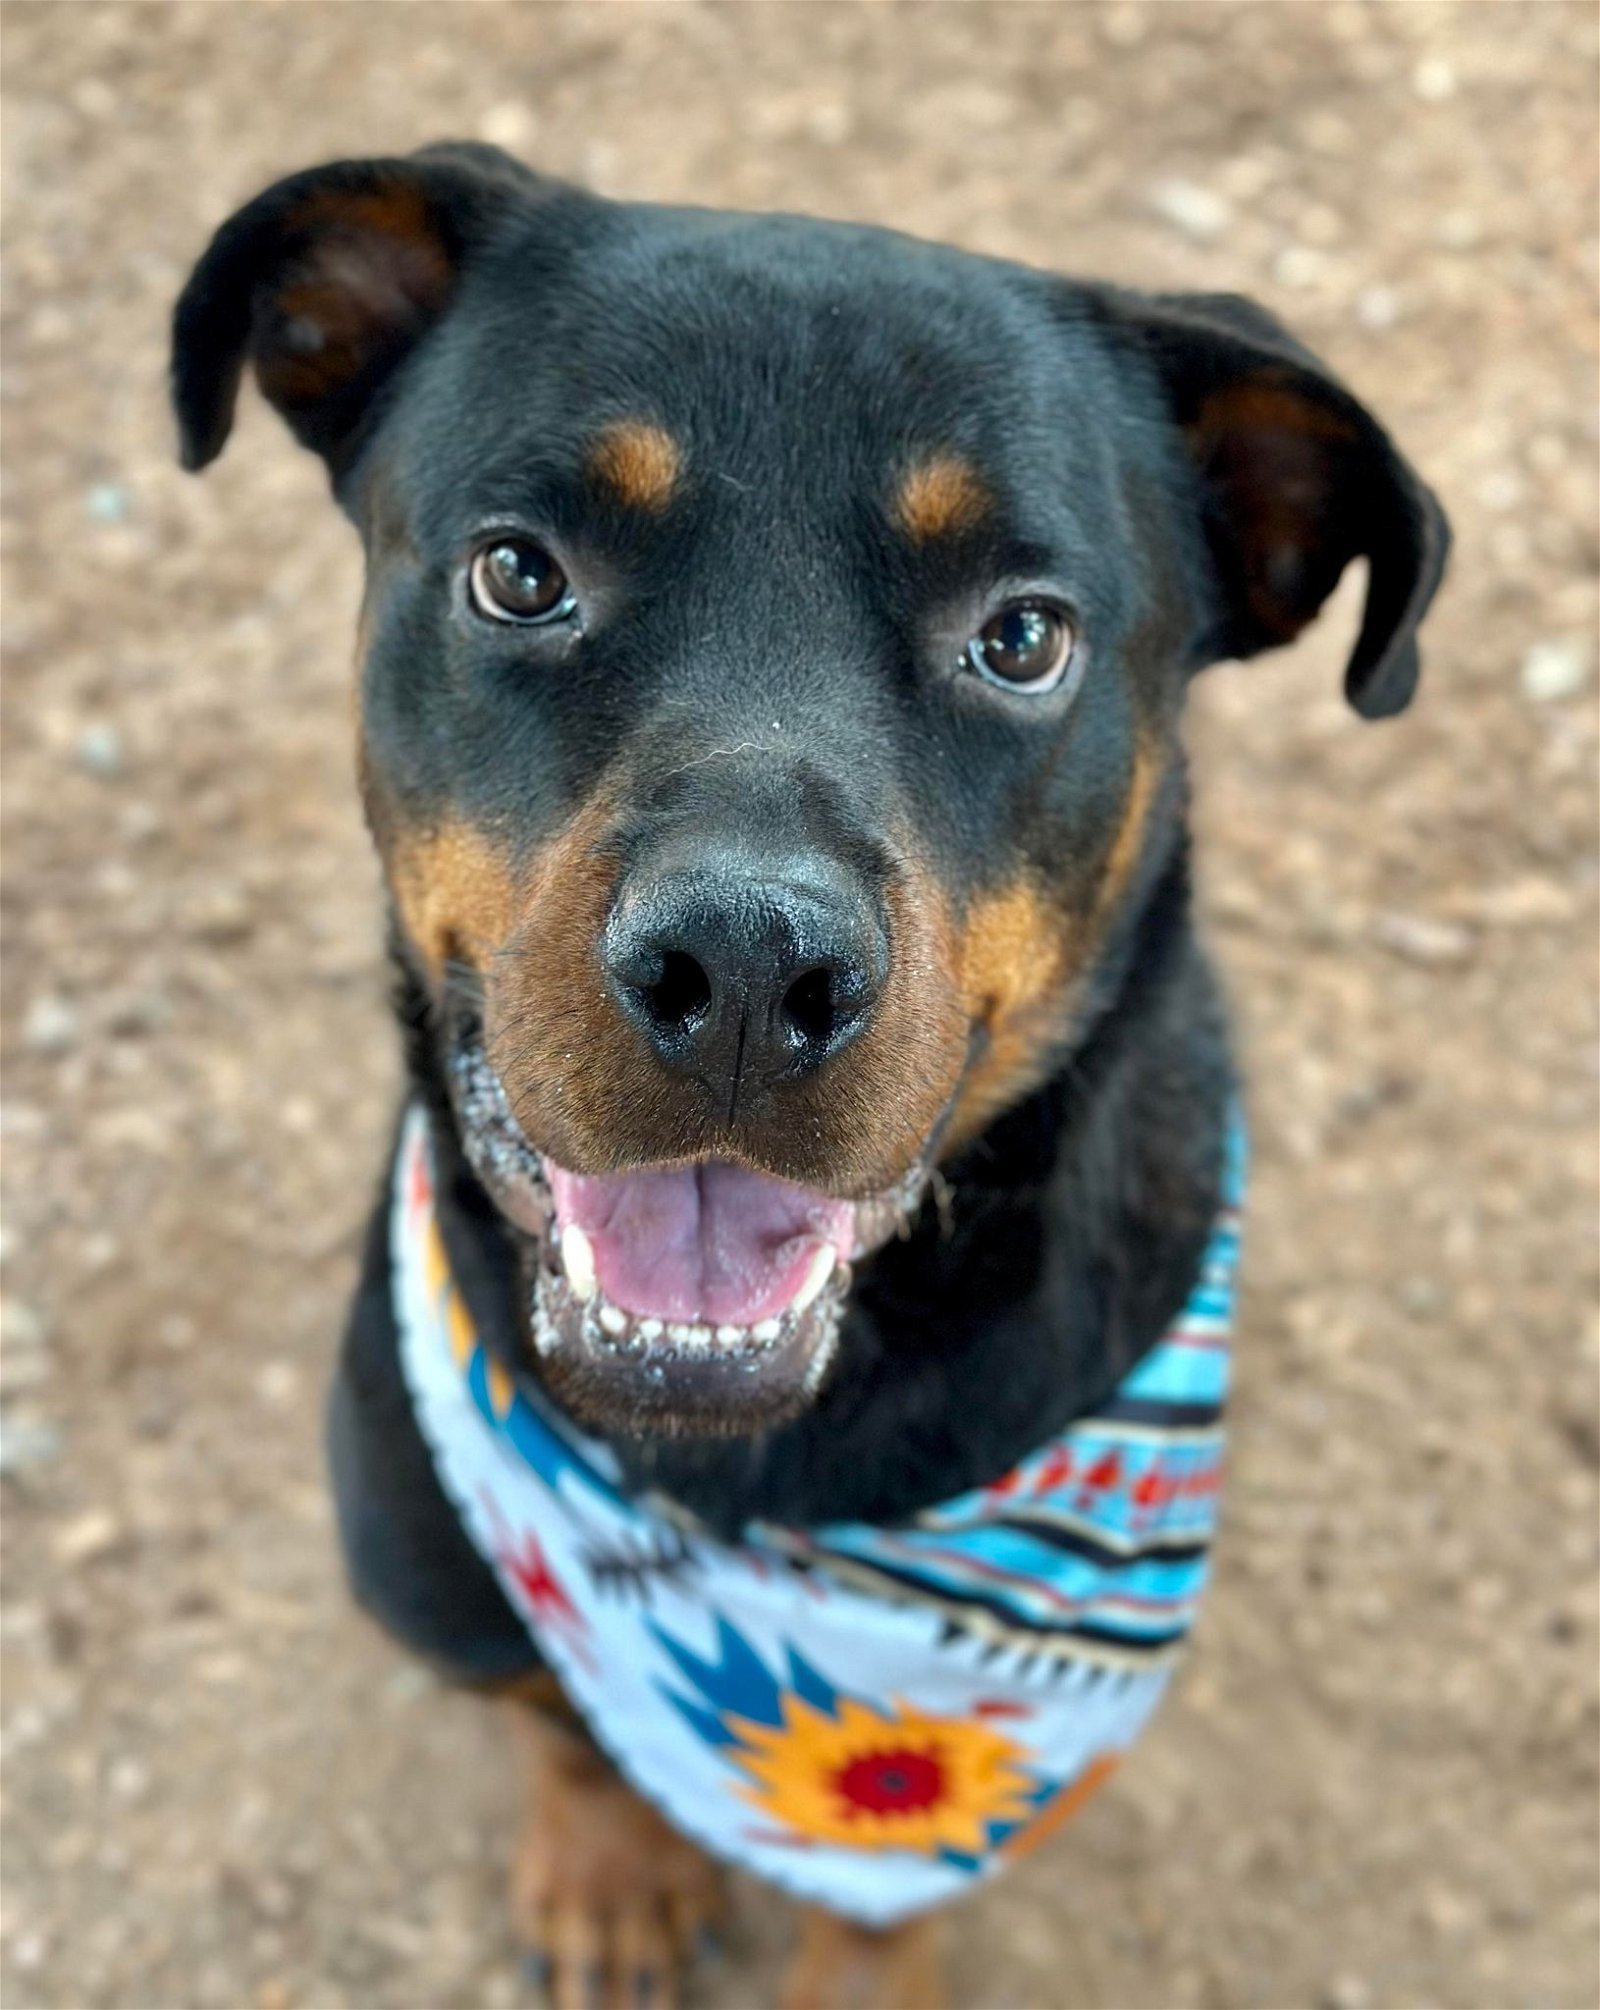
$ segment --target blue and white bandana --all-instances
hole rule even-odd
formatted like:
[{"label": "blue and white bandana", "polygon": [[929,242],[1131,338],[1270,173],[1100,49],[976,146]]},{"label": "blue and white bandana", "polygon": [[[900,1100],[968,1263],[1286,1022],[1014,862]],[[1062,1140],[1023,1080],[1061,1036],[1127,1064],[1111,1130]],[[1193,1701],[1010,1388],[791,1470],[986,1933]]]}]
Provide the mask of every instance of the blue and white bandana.
[{"label": "blue and white bandana", "polygon": [[879,1928],[954,1897],[1056,1829],[1107,1776],[1159,1701],[1205,1585],[1217,1507],[1244,1156],[1242,1134],[1231,1140],[1223,1204],[1188,1305],[1100,1410],[1079,1418],[998,1480],[887,1528],[845,1523],[804,1532],[752,1524],[737,1547],[712,1539],[664,1499],[625,1495],[608,1448],[579,1434],[530,1381],[512,1377],[479,1340],[452,1276],[435,1216],[427,1118],[412,1110],[397,1153],[392,1219],[393,1290],[404,1372],[445,1493],[595,1738],[632,1785],[706,1850],[855,1921]]}]

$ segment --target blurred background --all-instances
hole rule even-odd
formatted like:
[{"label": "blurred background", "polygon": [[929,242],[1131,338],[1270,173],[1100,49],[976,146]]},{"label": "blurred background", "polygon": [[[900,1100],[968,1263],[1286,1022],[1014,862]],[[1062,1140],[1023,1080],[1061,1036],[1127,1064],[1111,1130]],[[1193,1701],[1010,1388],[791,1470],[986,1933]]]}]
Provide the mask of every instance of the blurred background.
[{"label": "blurred background", "polygon": [[[1595,2005],[1596,1819],[1596,18],[1586,4],[783,5],[23,4],[4,7],[5,897],[4,1039],[4,2001],[15,2006],[511,2005],[518,1988],[500,1895],[515,1793],[493,1714],[443,1692],[348,1611],[321,1477],[319,1406],[396,1086],[375,875],[355,804],[348,688],[359,566],[320,473],[251,397],[224,462],[200,483],[176,473],[162,384],[168,307],[209,230],[268,179],[319,158],[477,135],[611,194],[836,213],[1137,284],[1245,289],[1277,310],[1370,401],[1446,500],[1459,538],[1452,577],[1425,631],[1422,702],[1398,723],[1363,728],[1337,697],[1358,582],[1293,653],[1206,676],[1192,714],[1205,905],[1249,1054],[1257,1158],[1221,1574],[1179,1693],[1120,1777],[1061,1838],[965,1911],[954,1935],[957,2000],[972,2006]],[[728,2007],[766,2001],[787,1928],[778,1907],[747,1889],[733,1949],[700,1998]]]}]

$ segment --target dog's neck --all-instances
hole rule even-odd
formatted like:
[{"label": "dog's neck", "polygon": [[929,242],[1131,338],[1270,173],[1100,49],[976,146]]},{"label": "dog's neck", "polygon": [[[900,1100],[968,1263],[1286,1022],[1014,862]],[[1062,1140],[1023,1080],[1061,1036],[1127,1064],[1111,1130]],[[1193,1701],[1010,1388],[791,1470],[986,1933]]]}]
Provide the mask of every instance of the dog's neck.
[{"label": "dog's neck", "polygon": [[[1217,993],[1191,926],[1187,850],[1180,838],[1098,969],[1084,1024],[1050,1079],[945,1167],[941,1205],[926,1204],[911,1231],[860,1266],[845,1316],[837,1365],[819,1401],[796,1421],[758,1439],[611,1441],[628,1480],[665,1491],[724,1535],[756,1519],[798,1526],[843,1519],[885,1522],[990,1479],[1105,1395],[1163,1332],[1188,1294],[1217,1205],[1233,1077]],[[400,958],[397,1002],[415,1091],[435,1115],[441,1226],[459,1282],[486,1338],[507,1359],[532,1372],[519,1307],[519,1268],[504,1225],[460,1153],[425,995]]]}]

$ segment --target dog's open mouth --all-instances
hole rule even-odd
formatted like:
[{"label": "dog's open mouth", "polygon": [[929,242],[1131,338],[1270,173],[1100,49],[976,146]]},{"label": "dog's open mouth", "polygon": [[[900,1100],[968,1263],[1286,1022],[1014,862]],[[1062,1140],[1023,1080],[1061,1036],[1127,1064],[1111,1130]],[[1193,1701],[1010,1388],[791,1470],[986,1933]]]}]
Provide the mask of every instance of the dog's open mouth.
[{"label": "dog's open mouth", "polygon": [[606,1429],[673,1435],[727,1435],[768,1428],[803,1408],[820,1387],[834,1358],[853,1262],[877,1248],[914,1214],[928,1176],[919,1164],[892,1189],[864,1200],[842,1199],[720,1160],[589,1177],[568,1171],[542,1156],[526,1138],[476,1031],[468,1031],[453,1045],[450,1078],[465,1153],[501,1212],[519,1234],[527,1273],[529,1334],[543,1375],[580,1419]]}]

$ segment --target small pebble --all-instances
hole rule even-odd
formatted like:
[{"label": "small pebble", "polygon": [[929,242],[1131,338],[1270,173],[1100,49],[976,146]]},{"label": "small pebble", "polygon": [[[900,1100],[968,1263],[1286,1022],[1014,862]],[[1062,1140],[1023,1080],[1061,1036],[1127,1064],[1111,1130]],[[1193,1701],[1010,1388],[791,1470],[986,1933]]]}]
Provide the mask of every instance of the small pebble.
[{"label": "small pebble", "polygon": [[0,1415],[0,1476],[46,1467],[56,1459],[61,1449],[60,1434],[49,1424]]},{"label": "small pebble", "polygon": [[1436,240],[1443,248],[1460,251],[1471,250],[1481,241],[1482,227],[1477,217],[1471,212],[1459,208],[1445,212],[1436,225]]},{"label": "small pebble", "polygon": [[78,738],[77,757],[81,766],[89,773],[101,779],[113,779],[123,771],[123,748],[121,736],[115,727],[108,722],[96,721],[85,726]]},{"label": "small pebble", "polygon": [[1182,178],[1169,178],[1155,185],[1150,192],[1150,204],[1157,214],[1184,234],[1198,241],[1208,242],[1216,239],[1224,232],[1232,218],[1231,206],[1225,198],[1201,184]]},{"label": "small pebble", "polygon": [[1442,103],[1454,96],[1457,86],[1456,75],[1452,65],[1443,57],[1433,56],[1422,59],[1413,70],[1412,84],[1415,95],[1425,103]]},{"label": "small pebble", "polygon": [[1573,635],[1543,640],[1533,645],[1524,658],[1521,669],[1521,687],[1524,695],[1537,704],[1552,703],[1575,695],[1585,687],[1590,675],[1592,648],[1588,637]]},{"label": "small pebble", "polygon": [[102,76],[88,76],[80,79],[73,85],[69,95],[73,107],[85,117],[98,121],[114,116],[122,102],[119,92]]},{"label": "small pebble", "polygon": [[1399,298],[1391,287],[1379,284],[1364,287],[1358,294],[1355,301],[1355,315],[1359,325],[1376,333],[1394,327],[1400,316]]},{"label": "small pebble", "polygon": [[1445,1294],[1435,1280],[1419,1274],[1414,1274],[1402,1280],[1398,1290],[1400,1300],[1407,1310],[1419,1317],[1427,1317],[1439,1312],[1445,1304]]},{"label": "small pebble", "polygon": [[217,947],[233,945],[245,940],[254,932],[255,920],[248,897],[241,888],[219,885],[197,902],[187,920],[186,933],[192,938]]},{"label": "small pebble", "polygon": [[503,101],[488,108],[477,122],[478,137],[488,143],[515,153],[531,147],[538,137],[538,119],[530,107],[518,101]]},{"label": "small pebble", "polygon": [[1478,484],[1478,499],[1486,510],[1502,514],[1518,509],[1526,499],[1526,483],[1519,471],[1510,466],[1491,470]]},{"label": "small pebble", "polygon": [[1395,912],[1379,914],[1372,924],[1372,936],[1381,945],[1406,960],[1427,966],[1451,965],[1465,961],[1471,954],[1474,938],[1469,930],[1457,923]]},{"label": "small pebble", "polygon": [[88,491],[85,500],[86,513],[92,521],[103,524],[119,524],[126,520],[130,512],[130,497],[126,488],[116,483],[94,484]]},{"label": "small pebble", "polygon": [[279,1359],[266,1362],[258,1370],[255,1377],[255,1389],[260,1398],[273,1407],[284,1408],[293,1401],[299,1386],[299,1376],[294,1364],[286,1360]]},{"label": "small pebble", "polygon": [[1329,262],[1325,252],[1312,245],[1291,244],[1279,252],[1273,262],[1272,271],[1274,279],[1283,286],[1298,290],[1315,286],[1327,272]]},{"label": "small pebble", "polygon": [[42,993],[29,1006],[22,1028],[23,1044],[29,1051],[44,1055],[57,1055],[69,1051],[76,1042],[79,1029],[79,1017],[76,1007],[67,999],[55,993]]},{"label": "small pebble", "polygon": [[36,1350],[44,1346],[48,1337],[48,1329],[45,1321],[35,1308],[21,1300],[9,1298],[0,1303],[0,1342],[6,1350]]},{"label": "small pebble", "polygon": [[1570,921],[1576,911],[1576,900],[1571,891],[1558,881],[1536,875],[1527,876],[1482,890],[1473,901],[1473,914],[1483,925],[1514,928],[1556,925]]},{"label": "small pebble", "polygon": [[44,1964],[48,1951],[48,1943],[43,1933],[31,1931],[19,1935],[11,1942],[10,1957],[12,1963],[20,1972],[29,1973],[37,1972]]},{"label": "small pebble", "polygon": [[56,1562],[70,1567],[90,1562],[115,1547],[123,1533],[122,1523],[108,1509],[91,1509],[62,1524],[56,1531],[50,1545]]},{"label": "small pebble", "polygon": [[149,1770],[139,1759],[125,1754],[112,1762],[107,1774],[107,1785],[112,1795],[123,1801],[133,1801],[142,1797],[150,1783]]}]

